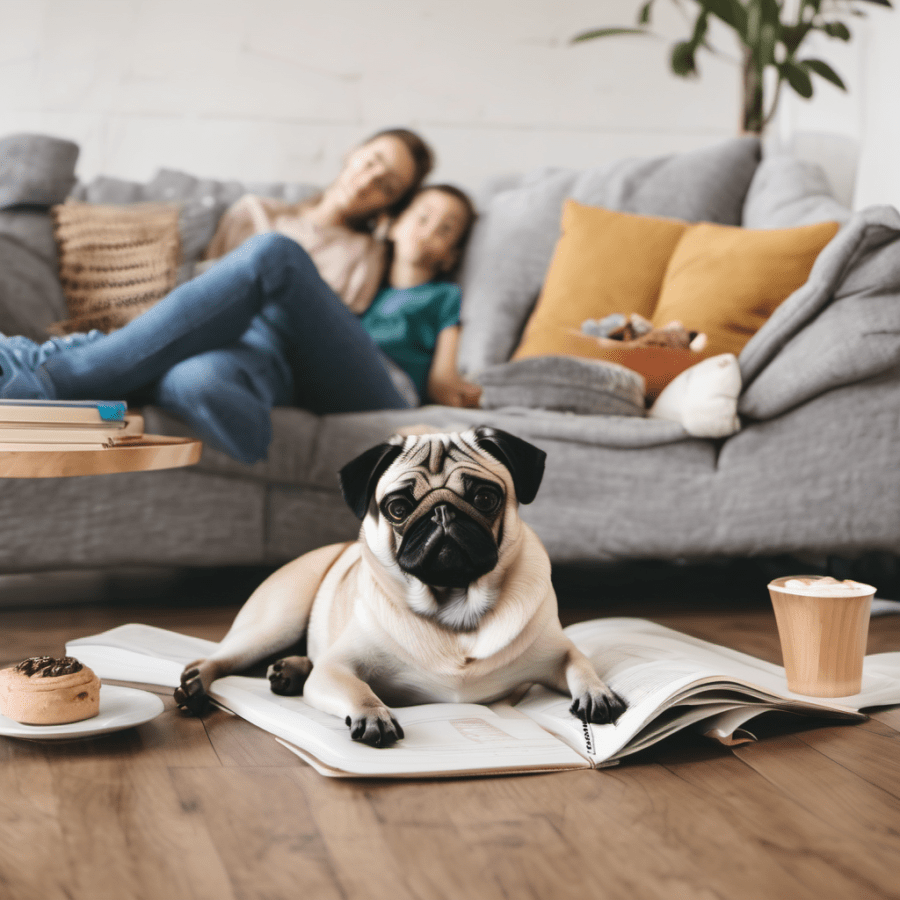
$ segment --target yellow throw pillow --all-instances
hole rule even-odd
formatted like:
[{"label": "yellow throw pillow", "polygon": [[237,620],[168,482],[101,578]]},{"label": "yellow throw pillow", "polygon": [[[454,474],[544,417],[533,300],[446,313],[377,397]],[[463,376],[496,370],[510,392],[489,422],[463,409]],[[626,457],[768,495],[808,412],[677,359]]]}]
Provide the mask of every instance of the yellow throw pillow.
[{"label": "yellow throw pillow", "polygon": [[51,327],[50,333],[63,334],[96,328],[107,332],[118,328],[148,309],[174,288],[180,257],[179,215],[177,206],[147,203],[122,206],[88,204],[71,200],[52,208],[56,241],[59,252],[59,272],[70,318]]},{"label": "yellow throw pillow", "polygon": [[522,341],[511,358],[558,355],[606,358],[596,341],[580,333],[581,324],[588,319],[600,319],[611,313],[638,313],[649,319],[653,314],[670,256],[689,225],[681,220],[644,216],[586,206],[569,199],[564,206],[561,236],[557,244],[539,300],[526,326]]},{"label": "yellow throw pillow", "polygon": [[838,222],[827,222],[789,229],[757,230],[707,223],[694,224],[683,235],[670,259],[652,322],[658,328],[677,320],[688,330],[706,333],[709,338],[705,354],[738,353],[787,297],[806,282],[816,257],[838,231]]}]

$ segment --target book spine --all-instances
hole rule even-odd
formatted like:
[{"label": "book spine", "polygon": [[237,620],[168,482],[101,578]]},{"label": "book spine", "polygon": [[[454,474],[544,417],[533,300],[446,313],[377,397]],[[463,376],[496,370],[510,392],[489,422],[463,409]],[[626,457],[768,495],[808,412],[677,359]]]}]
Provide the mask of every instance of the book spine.
[{"label": "book spine", "polygon": [[17,452],[43,452],[104,450],[110,448],[114,444],[100,442],[94,443],[40,442],[36,443],[20,442],[0,442],[0,453]]},{"label": "book spine", "polygon": [[127,405],[124,401],[72,401],[68,402],[46,401],[18,401],[0,400],[0,424],[12,423],[45,424],[55,423],[75,425],[96,425],[110,428],[123,427],[126,419]]},{"label": "book spine", "polygon": [[0,422],[0,443],[8,444],[17,443],[44,443],[51,444],[64,443],[71,444],[76,443],[103,444],[126,437],[139,436],[143,434],[143,420],[141,416],[136,415],[128,417],[121,427],[94,425],[67,425],[63,423],[43,423],[30,426],[25,423],[8,424]]}]

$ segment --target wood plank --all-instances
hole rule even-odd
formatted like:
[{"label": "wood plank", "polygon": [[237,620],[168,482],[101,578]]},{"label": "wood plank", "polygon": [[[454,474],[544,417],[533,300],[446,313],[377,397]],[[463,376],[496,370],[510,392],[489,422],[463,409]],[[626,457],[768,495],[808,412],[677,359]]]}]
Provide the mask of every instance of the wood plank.
[{"label": "wood plank", "polygon": [[[17,888],[4,896],[12,898],[37,896],[82,898],[89,900],[157,900],[162,897],[226,900],[235,896],[202,817],[187,815],[174,790],[167,768],[145,762],[138,739],[119,747],[99,738],[95,740],[47,743],[36,747],[13,747],[12,754],[20,766],[3,766],[3,779],[19,767],[18,780],[28,779],[28,789],[12,796],[12,810],[8,792],[4,789],[3,845],[10,855],[2,860],[3,879]],[[53,812],[50,822],[32,816],[34,802]],[[44,778],[35,762],[42,758],[51,775]]]},{"label": "wood plank", "polygon": [[900,707],[886,709],[882,709],[872,714],[872,718],[892,729],[894,732],[900,732]]},{"label": "wood plank", "polygon": [[[850,726],[817,729],[798,734],[797,739],[850,772],[900,801],[900,755],[896,731],[875,719]],[[853,728],[853,739],[848,739],[847,728]],[[900,804],[896,809],[900,816]]]},{"label": "wood plank", "polygon": [[209,743],[216,755],[220,765],[231,767],[277,767],[292,768],[306,765],[298,756],[277,742],[272,735],[241,718],[223,710],[218,709],[204,715],[202,721]]},{"label": "wood plank", "polygon": [[[819,799],[831,792],[829,778],[810,778],[800,803],[790,785],[769,776],[780,760],[788,760],[785,768],[796,775],[797,750],[804,746],[793,738],[790,743],[773,752],[769,745],[744,745],[742,756],[753,758],[750,765],[731,753],[699,762],[692,753],[680,752],[661,760],[669,771],[695,790],[703,805],[694,818],[700,846],[696,849],[707,857],[707,866],[719,870],[722,879],[743,898],[798,897],[841,898],[897,897],[898,887],[894,862],[896,848],[885,856],[886,846],[873,845],[871,831],[832,818],[836,805]],[[757,867],[766,872],[764,883],[753,882]],[[833,776],[839,767],[830,763],[828,775]]]},{"label": "wood plank", "polygon": [[[858,896],[900,897],[900,883],[897,879],[894,861],[900,851],[900,839],[896,827],[900,806],[893,795],[818,751],[816,744],[828,743],[830,737],[821,732],[838,730],[846,740],[859,733],[853,725],[837,729],[817,729],[800,736],[790,735],[734,748],[735,757],[763,777],[775,790],[755,812],[761,828],[787,842],[797,859],[797,867],[805,871],[807,884],[819,883],[820,896]],[[726,779],[721,777],[707,785],[711,797],[724,789]],[[843,882],[847,877],[856,882],[855,895]],[[824,880],[814,879],[814,874],[824,870],[829,876]],[[739,806],[746,810],[750,807],[745,797],[741,797]],[[810,871],[812,859],[819,861]]]},{"label": "wood plank", "polygon": [[290,772],[306,799],[306,805],[331,859],[335,881],[341,895],[349,900],[369,900],[380,896],[394,900],[423,895],[412,893],[407,882],[413,848],[404,848],[399,857],[385,838],[382,825],[369,799],[369,786],[361,781],[347,781],[323,778],[308,765],[304,764]]},{"label": "wood plank", "polygon": [[[217,769],[173,769],[173,779],[183,807],[192,810],[203,822],[218,849],[237,896],[243,900],[270,900],[274,898],[307,897],[325,900],[340,898],[330,858],[302,791],[292,775],[294,769],[270,768],[223,768]],[[175,897],[179,894],[159,895]]]}]

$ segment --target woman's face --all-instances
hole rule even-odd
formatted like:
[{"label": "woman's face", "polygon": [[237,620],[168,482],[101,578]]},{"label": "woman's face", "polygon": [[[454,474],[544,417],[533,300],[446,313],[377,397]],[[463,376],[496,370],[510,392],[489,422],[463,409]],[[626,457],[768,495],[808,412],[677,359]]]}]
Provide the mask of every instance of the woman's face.
[{"label": "woman's face", "polygon": [[343,168],[330,189],[340,204],[348,220],[367,218],[388,208],[405,194],[415,181],[416,169],[414,159],[405,144],[394,136],[382,135],[355,149],[347,157]]}]

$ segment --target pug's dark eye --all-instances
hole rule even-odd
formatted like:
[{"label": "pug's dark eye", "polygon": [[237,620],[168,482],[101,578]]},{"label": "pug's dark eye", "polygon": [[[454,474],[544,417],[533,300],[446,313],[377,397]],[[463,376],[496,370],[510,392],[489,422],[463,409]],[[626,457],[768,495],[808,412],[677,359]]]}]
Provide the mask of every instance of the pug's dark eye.
[{"label": "pug's dark eye", "polygon": [[501,498],[498,492],[494,490],[485,488],[480,488],[474,495],[472,503],[477,510],[483,513],[490,513],[496,510],[500,503]]},{"label": "pug's dark eye", "polygon": [[385,502],[383,506],[383,511],[388,518],[397,523],[401,522],[406,519],[412,510],[412,505],[407,499],[400,497],[395,497]]}]

